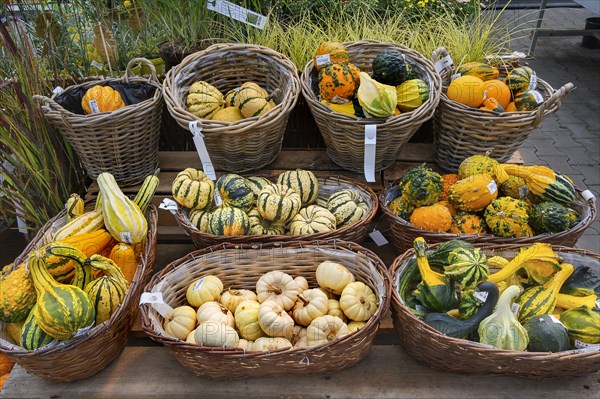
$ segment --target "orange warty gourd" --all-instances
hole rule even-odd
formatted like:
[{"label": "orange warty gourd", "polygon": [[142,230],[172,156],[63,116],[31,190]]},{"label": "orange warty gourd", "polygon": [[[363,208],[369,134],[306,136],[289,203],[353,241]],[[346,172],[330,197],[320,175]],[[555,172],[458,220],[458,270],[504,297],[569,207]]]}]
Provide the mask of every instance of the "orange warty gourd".
[{"label": "orange warty gourd", "polygon": [[422,228],[426,230],[441,232],[444,232],[451,228],[452,221],[452,217],[449,210],[444,205],[437,203],[432,205],[416,208],[413,212],[410,218],[410,222],[413,226]]},{"label": "orange warty gourd", "polygon": [[358,86],[357,86],[351,70],[346,63],[332,63],[324,66],[320,70],[318,75],[319,89],[322,99],[331,102],[340,102],[335,98],[348,99],[353,96]]},{"label": "orange warty gourd", "polygon": [[483,219],[479,216],[474,214],[458,214],[452,217],[452,225],[449,232],[455,234],[469,234],[484,233],[486,232],[485,223]]},{"label": "orange warty gourd", "polygon": [[506,109],[511,100],[511,92],[507,85],[503,82],[497,79],[492,80],[484,81],[484,86],[483,88],[486,93],[486,98],[492,98],[496,99],[501,106]]},{"label": "orange warty gourd", "polygon": [[99,112],[111,112],[121,108],[126,105],[121,96],[121,94],[110,86],[104,86],[96,85],[87,90],[81,101],[81,105],[85,114],[92,114],[93,112],[92,108],[90,105],[90,101],[95,100]]},{"label": "orange warty gourd", "polygon": [[[314,66],[318,72],[325,63],[329,62],[334,63],[349,63],[349,56],[348,51],[344,45],[340,42],[336,42],[324,41],[318,48],[315,53],[314,60]],[[320,56],[324,56],[329,54],[329,60],[327,61],[326,57],[318,57]],[[325,58],[324,60],[321,58]]]},{"label": "orange warty gourd", "polygon": [[441,175],[444,185],[442,192],[440,193],[440,197],[439,199],[440,201],[449,199],[448,198],[449,192],[452,185],[460,179],[459,175],[457,174],[445,174]]},{"label": "orange warty gourd", "polygon": [[449,99],[471,107],[479,107],[484,101],[484,81],[474,76],[465,75],[454,79],[450,84],[447,91],[447,95]]},{"label": "orange warty gourd", "polygon": [[457,213],[456,209],[454,207],[450,201],[446,200],[442,200],[444,201],[439,201],[438,204],[440,204],[447,208],[452,216],[456,215]]},{"label": "orange warty gourd", "polygon": [[500,104],[495,98],[487,98],[483,103],[480,109],[485,110],[496,112],[504,112],[504,108]]},{"label": "orange warty gourd", "polygon": [[510,102],[505,108],[505,112],[517,112],[517,110],[514,102]]}]

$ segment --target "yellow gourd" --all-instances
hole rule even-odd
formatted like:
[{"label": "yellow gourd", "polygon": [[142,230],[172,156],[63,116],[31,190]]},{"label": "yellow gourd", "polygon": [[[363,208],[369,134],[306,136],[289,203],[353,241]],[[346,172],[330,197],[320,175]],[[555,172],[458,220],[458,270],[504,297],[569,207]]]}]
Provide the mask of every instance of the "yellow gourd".
[{"label": "yellow gourd", "polygon": [[186,299],[191,306],[200,307],[203,303],[213,301],[218,301],[223,290],[223,282],[216,276],[209,275],[196,280],[190,284],[186,292]]},{"label": "yellow gourd", "polygon": [[166,317],[164,323],[164,328],[167,333],[179,339],[185,340],[190,332],[194,330],[196,326],[196,311],[190,306],[185,305],[174,308]]},{"label": "yellow gourd", "polygon": [[320,287],[324,288],[337,295],[341,294],[346,285],[355,281],[354,275],[345,267],[339,263],[328,261],[324,261],[318,265],[316,272],[316,280]]}]

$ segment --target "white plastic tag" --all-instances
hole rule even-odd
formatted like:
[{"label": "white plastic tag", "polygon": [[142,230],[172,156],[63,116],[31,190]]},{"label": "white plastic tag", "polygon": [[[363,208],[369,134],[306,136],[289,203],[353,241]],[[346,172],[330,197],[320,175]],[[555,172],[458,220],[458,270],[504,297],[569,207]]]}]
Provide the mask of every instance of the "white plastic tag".
[{"label": "white plastic tag", "polygon": [[[178,204],[174,201],[168,198],[165,198],[159,205],[159,209],[167,210],[173,215],[175,215],[178,209]],[[185,234],[189,236],[189,235],[188,231],[181,226],[181,224],[178,218],[175,218],[176,221]]]},{"label": "white plastic tag", "polygon": [[600,309],[600,300],[599,298],[596,302],[596,303],[595,307]]},{"label": "white plastic tag", "polygon": [[451,81],[452,81],[462,76],[461,74],[455,74],[451,75]]},{"label": "white plastic tag", "polygon": [[540,104],[544,102],[544,99],[541,93],[535,90],[532,91],[532,92],[535,99],[538,104]]},{"label": "white plastic tag", "polygon": [[94,60],[90,63],[90,67],[91,66],[98,69],[103,69],[104,67],[103,65],[95,60]]},{"label": "white plastic tag", "polygon": [[98,108],[97,101],[94,99],[93,99],[88,102],[92,114],[95,114],[100,113],[99,106]]},{"label": "white plastic tag", "polygon": [[534,74],[532,74],[530,78],[530,81],[528,89],[531,90],[535,90],[537,86],[537,76]]},{"label": "white plastic tag", "polygon": [[372,238],[376,245],[380,247],[384,245],[388,244],[388,241],[382,234],[379,230],[374,229],[373,231],[368,234]]},{"label": "white plastic tag", "polygon": [[131,233],[129,232],[121,232],[119,233],[121,240],[121,242],[129,244],[133,244],[132,240],[131,239]]},{"label": "white plastic tag", "polygon": [[427,312],[427,308],[421,305],[415,305],[415,310],[421,312],[425,313]]},{"label": "white plastic tag", "polygon": [[216,189],[214,192],[214,201],[216,206],[220,206],[223,202],[223,201],[218,191]]},{"label": "white plastic tag", "polygon": [[516,316],[519,310],[520,306],[519,304],[515,302],[515,303],[512,304],[511,308],[514,315]]},{"label": "white plastic tag", "polygon": [[330,54],[324,54],[316,57],[316,65],[319,66],[323,65],[330,62]]},{"label": "white plastic tag", "polygon": [[303,365],[307,367],[311,366],[310,365],[310,361],[309,358],[305,356],[305,357],[302,358],[299,362],[299,364]]},{"label": "white plastic tag", "polygon": [[492,194],[496,193],[497,189],[497,185],[495,181],[493,179],[487,186],[487,188],[490,194]]},{"label": "white plastic tag", "polygon": [[189,129],[193,136],[193,140],[200,158],[203,168],[204,173],[212,180],[216,180],[216,174],[205,144],[203,138],[202,129],[199,121],[193,121],[188,123]]},{"label": "white plastic tag", "polygon": [[13,201],[13,205],[15,206],[16,214],[16,219],[17,223],[18,231],[23,234],[27,234],[28,232],[27,226],[25,221],[20,215],[22,214],[20,210],[21,209],[19,204],[15,201]]},{"label": "white plastic tag", "polygon": [[475,291],[473,294],[474,298],[480,302],[481,303],[485,303],[487,299],[488,295],[488,292],[480,291]]},{"label": "white plastic tag", "polygon": [[589,190],[584,190],[581,194],[583,198],[587,201],[591,201],[590,200],[595,198],[594,194]]},{"label": "white plastic tag", "polygon": [[53,89],[52,93],[57,95],[61,94],[64,90],[61,86],[58,86]]},{"label": "white plastic tag", "polygon": [[600,349],[600,344],[590,344],[582,342],[578,340],[575,340],[574,343],[575,348],[580,349],[584,349],[590,347],[599,347]]},{"label": "white plastic tag", "polygon": [[78,330],[75,335],[75,337],[78,337],[85,334],[89,331],[94,327],[94,323],[91,324],[85,327],[78,329]]},{"label": "white plastic tag", "polygon": [[140,300],[139,304],[148,304],[152,306],[163,318],[166,318],[173,309],[167,304],[163,301],[162,293],[156,292],[150,293],[146,292],[141,294]]},{"label": "white plastic tag", "polygon": [[523,186],[519,186],[518,189],[520,199],[525,199],[527,196],[529,192],[528,186],[524,185]]},{"label": "white plastic tag", "polygon": [[452,65],[453,63],[452,59],[451,59],[450,55],[446,55],[437,61],[434,66],[437,73],[439,73],[444,69]]},{"label": "white plastic tag", "polygon": [[558,324],[563,325],[563,324],[557,317],[553,315],[549,315],[553,323],[554,323]]},{"label": "white plastic tag", "polygon": [[367,182],[375,182],[375,167],[376,145],[376,139],[377,125],[365,125],[365,137],[364,160],[364,175]]},{"label": "white plastic tag", "polygon": [[487,98],[487,90],[484,90],[483,95],[483,100],[484,102]]},{"label": "white plastic tag", "polygon": [[223,0],[213,0],[211,1],[207,1],[207,9],[214,11],[218,13],[229,17],[233,19],[258,28],[263,29],[267,19],[267,17],[227,1]]},{"label": "white plastic tag", "polygon": [[205,279],[205,277],[203,277],[201,278],[195,282],[193,287],[193,291],[197,291],[201,288],[204,283]]}]

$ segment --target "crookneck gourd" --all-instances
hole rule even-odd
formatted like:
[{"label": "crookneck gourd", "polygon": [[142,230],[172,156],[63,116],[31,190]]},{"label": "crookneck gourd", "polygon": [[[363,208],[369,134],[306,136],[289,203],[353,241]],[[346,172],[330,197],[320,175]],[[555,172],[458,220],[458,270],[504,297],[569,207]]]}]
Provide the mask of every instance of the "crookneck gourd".
[{"label": "crookneck gourd", "polygon": [[71,282],[71,284],[83,290],[85,286],[95,278],[89,267],[86,263],[87,256],[76,248],[72,246],[64,244],[60,242],[56,242],[49,245],[45,248],[46,254],[45,262],[48,267],[49,259],[55,259],[51,257],[61,258],[66,260],[70,260],[70,263],[74,269],[74,276]]},{"label": "crookneck gourd", "polygon": [[549,244],[541,243],[535,243],[528,247],[521,248],[520,252],[504,267],[499,271],[488,276],[487,281],[495,283],[506,280],[518,271],[522,269],[526,272],[531,283],[543,284],[555,273],[560,269],[561,258],[554,252]]}]

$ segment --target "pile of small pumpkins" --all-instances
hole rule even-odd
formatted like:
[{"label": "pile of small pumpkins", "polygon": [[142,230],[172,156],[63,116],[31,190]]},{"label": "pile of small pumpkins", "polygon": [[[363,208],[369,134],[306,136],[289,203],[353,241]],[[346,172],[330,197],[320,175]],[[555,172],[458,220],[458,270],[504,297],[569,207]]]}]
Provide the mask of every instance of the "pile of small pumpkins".
[{"label": "pile of small pumpkins", "polygon": [[354,275],[342,264],[325,260],[316,268],[316,279],[318,287],[310,288],[307,279],[301,276],[294,277],[282,271],[271,271],[262,275],[257,281],[255,291],[247,289],[230,287],[225,291],[222,280],[212,274],[204,276],[189,285],[186,292],[187,304],[174,308],[165,318],[163,327],[169,335],[195,345],[225,348],[240,348],[246,351],[268,351],[297,348],[309,348],[339,339],[364,327],[378,309],[377,298],[370,286],[355,280]]},{"label": "pile of small pumpkins", "polygon": [[192,168],[187,168],[177,175],[172,185],[172,193],[176,202],[189,210],[187,217],[192,224],[203,233],[230,236],[259,235],[303,235],[327,232],[356,223],[369,213],[369,206],[357,191],[350,189],[341,189],[329,195],[327,199],[319,198],[319,182],[312,172],[305,170],[287,171],[279,174],[276,184],[262,176],[245,177],[232,173],[223,175],[214,183],[203,171]]},{"label": "pile of small pumpkins", "polygon": [[392,49],[386,50],[375,56],[372,62],[372,71],[370,75],[360,69],[350,62],[348,50],[341,42],[323,42],[315,52],[314,61],[314,67],[318,73],[318,89],[321,102],[336,112],[359,117],[384,118],[415,110],[429,98],[429,88],[426,82],[416,77],[405,57],[399,50]]},{"label": "pile of small pumpkins", "polygon": [[276,104],[272,99],[281,91],[277,89],[270,94],[256,82],[249,81],[244,83],[239,87],[230,90],[223,94],[214,86],[204,81],[196,81],[189,87],[186,102],[189,112],[200,118],[228,122],[234,122],[249,118],[263,115],[275,108]]},{"label": "pile of small pumpkins", "polygon": [[580,215],[570,206],[576,200],[576,191],[572,182],[568,177],[543,166],[526,166],[500,163],[486,155],[475,155],[465,159],[461,164],[457,174],[440,174],[424,166],[420,166],[409,169],[402,177],[398,183],[400,195],[389,202],[388,209],[398,216],[410,222],[415,227],[437,232],[448,232],[454,234],[475,234],[490,233],[496,236],[509,238],[520,237],[529,237],[544,233],[557,233],[573,227],[580,221]]},{"label": "pile of small pumpkins", "polygon": [[494,66],[481,62],[470,62],[457,67],[446,93],[449,99],[474,108],[499,113],[506,112],[529,111],[537,109],[544,101],[543,95],[537,89],[537,73],[528,66],[522,66],[512,69],[503,81],[499,79],[499,70]]}]

